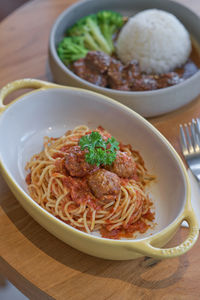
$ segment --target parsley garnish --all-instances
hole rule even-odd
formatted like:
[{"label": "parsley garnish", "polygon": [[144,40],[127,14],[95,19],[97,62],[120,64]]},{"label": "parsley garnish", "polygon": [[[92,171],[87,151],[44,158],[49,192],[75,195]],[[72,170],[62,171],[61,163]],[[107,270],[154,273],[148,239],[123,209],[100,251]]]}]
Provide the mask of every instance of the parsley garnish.
[{"label": "parsley garnish", "polygon": [[96,165],[98,166],[102,164],[107,165],[111,165],[114,161],[116,158],[116,152],[119,148],[118,146],[119,144],[115,139],[114,137],[108,138],[107,142],[103,139],[99,132],[94,131],[90,134],[84,136],[80,138],[79,143],[81,150],[87,149],[88,151],[85,155],[85,159],[89,164]]}]

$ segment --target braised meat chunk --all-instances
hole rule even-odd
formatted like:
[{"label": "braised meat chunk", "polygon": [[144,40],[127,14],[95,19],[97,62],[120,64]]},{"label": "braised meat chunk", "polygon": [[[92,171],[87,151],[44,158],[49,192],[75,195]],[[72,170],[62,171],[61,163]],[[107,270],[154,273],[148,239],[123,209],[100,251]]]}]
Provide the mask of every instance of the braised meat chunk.
[{"label": "braised meat chunk", "polygon": [[181,82],[182,80],[179,75],[175,72],[168,72],[170,73],[163,74],[159,76],[158,77],[157,81],[158,85],[158,88],[163,88],[174,85]]},{"label": "braised meat chunk", "polygon": [[110,63],[111,57],[105,53],[100,51],[90,51],[85,58],[86,66],[102,74],[106,72],[108,68]]},{"label": "braised meat chunk", "polygon": [[137,77],[132,81],[131,88],[132,91],[144,91],[153,90],[157,89],[157,81],[152,77],[154,76],[142,75]]},{"label": "braised meat chunk", "polygon": [[84,58],[83,60],[83,58],[74,62],[72,66],[72,69],[74,73],[83,79],[92,83],[98,86],[106,87],[107,85],[107,79],[106,75],[101,73],[94,68],[91,67],[89,63],[86,63],[86,59]]},{"label": "braised meat chunk", "polygon": [[129,83],[130,86],[131,84],[135,79],[135,78],[139,76],[141,72],[139,68],[139,64],[138,61],[134,60],[132,60],[132,61],[123,67],[123,76],[125,80]]},{"label": "braised meat chunk", "polygon": [[96,170],[99,167],[92,165],[88,164],[85,160],[85,151],[82,151],[79,146],[72,146],[68,151],[66,154],[65,161],[65,166],[67,170],[71,176],[79,177],[83,177],[88,174],[92,171]]},{"label": "braised meat chunk", "polygon": [[88,184],[94,196],[101,200],[107,200],[105,199],[115,198],[119,195],[120,191],[120,181],[119,177],[115,174],[104,169],[99,169],[88,176]]},{"label": "braised meat chunk", "polygon": [[84,78],[85,75],[87,70],[85,62],[85,60],[86,59],[82,58],[76,61],[72,64],[72,69],[75,74],[82,78]]},{"label": "braised meat chunk", "polygon": [[129,90],[129,85],[125,78],[123,76],[123,65],[120,61],[113,58],[112,58],[109,66],[107,75],[108,77],[108,81],[109,87],[113,88],[111,89],[124,90]]},{"label": "braised meat chunk", "polygon": [[189,61],[185,64],[184,68],[178,68],[173,72],[169,72],[164,74],[152,75],[148,75],[141,72],[138,61],[133,60],[124,66],[121,61],[102,52],[98,51],[91,51],[87,53],[86,57],[78,60],[73,63],[71,67],[74,73],[80,77],[96,85],[113,89],[117,90],[130,91],[147,91],[159,89],[168,87],[177,84],[181,82],[187,78],[193,75],[198,69],[195,64]]}]

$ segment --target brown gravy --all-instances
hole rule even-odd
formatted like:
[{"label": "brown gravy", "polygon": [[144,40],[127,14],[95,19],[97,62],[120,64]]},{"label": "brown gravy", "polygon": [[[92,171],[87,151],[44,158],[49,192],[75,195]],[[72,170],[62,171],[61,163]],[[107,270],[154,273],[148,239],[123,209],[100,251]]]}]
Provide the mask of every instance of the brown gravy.
[{"label": "brown gravy", "polygon": [[174,71],[176,72],[184,79],[186,79],[190,77],[197,72],[200,68],[200,54],[198,52],[197,48],[192,43],[192,50],[190,56],[188,60],[183,67],[179,68],[178,68]]}]

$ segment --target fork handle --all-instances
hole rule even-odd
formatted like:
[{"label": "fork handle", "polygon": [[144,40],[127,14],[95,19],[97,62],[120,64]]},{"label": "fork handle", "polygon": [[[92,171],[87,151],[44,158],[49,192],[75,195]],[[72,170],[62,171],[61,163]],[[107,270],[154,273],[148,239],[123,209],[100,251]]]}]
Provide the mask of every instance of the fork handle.
[{"label": "fork handle", "polygon": [[199,183],[200,181],[200,170],[199,166],[198,169],[193,167],[191,164],[189,167],[191,170],[193,174],[197,180]]}]

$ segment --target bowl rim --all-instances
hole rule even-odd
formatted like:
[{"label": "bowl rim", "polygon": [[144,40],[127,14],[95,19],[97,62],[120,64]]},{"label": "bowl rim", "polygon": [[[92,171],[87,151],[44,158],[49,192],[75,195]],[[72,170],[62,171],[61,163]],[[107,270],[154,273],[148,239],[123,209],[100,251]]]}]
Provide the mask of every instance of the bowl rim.
[{"label": "bowl rim", "polygon": [[2,111],[0,111],[0,121],[4,111],[8,111],[11,106],[15,105],[18,100],[26,101],[26,96],[42,91],[51,90],[55,88],[58,89],[70,90],[80,92],[88,93],[96,97],[101,98],[103,102],[110,103],[126,113],[130,113],[136,118],[138,122],[142,122],[144,124],[152,131],[156,134],[156,135],[162,142],[171,154],[176,162],[178,167],[181,172],[184,183],[185,192],[185,196],[184,198],[185,202],[183,206],[174,220],[168,225],[157,233],[153,233],[145,237],[138,239],[119,239],[115,240],[92,235],[81,231],[71,226],[60,220],[41,207],[38,203],[33,200],[29,195],[16,181],[14,177],[11,173],[3,163],[1,154],[0,157],[0,168],[7,179],[11,187],[19,193],[23,199],[24,199],[41,214],[45,216],[55,224],[60,227],[64,229],[72,232],[80,237],[95,241],[97,241],[108,244],[119,244],[128,245],[129,243],[140,244],[146,241],[147,242],[160,237],[172,229],[179,225],[182,221],[185,215],[185,211],[191,206],[191,201],[190,186],[189,179],[187,174],[186,169],[181,159],[178,154],[172,146],[164,136],[150,123],[144,118],[136,112],[132,110],[126,106],[106,96],[92,91],[79,88],[56,85],[57,84],[50,84],[43,87],[33,91],[29,92],[24,95],[18,97],[12,102],[4,107]]},{"label": "bowl rim", "polygon": [[[170,91],[174,92],[178,89],[188,84],[189,85],[191,81],[195,80],[196,78],[200,77],[200,69],[194,74],[190,77],[179,83],[175,85],[155,90],[143,91],[127,91],[119,90],[98,86],[80,77],[70,70],[61,60],[58,55],[56,50],[55,39],[55,34],[58,26],[61,21],[74,9],[79,7],[79,5],[93,1],[94,0],[83,0],[75,3],[71,5],[60,14],[55,21],[52,27],[50,32],[49,43],[49,50],[53,58],[57,64],[61,69],[75,80],[83,85],[88,87],[92,89],[96,89],[99,92],[103,92],[108,94],[110,93],[114,96],[121,96],[125,95],[130,96],[143,96],[147,95],[152,96],[165,93],[170,90]],[[200,19],[198,15],[194,13],[191,9],[184,5],[178,2],[170,0],[164,0],[182,7],[192,16],[197,17]]]}]

